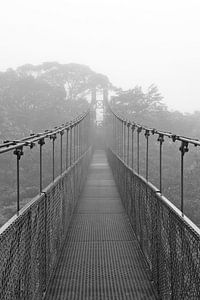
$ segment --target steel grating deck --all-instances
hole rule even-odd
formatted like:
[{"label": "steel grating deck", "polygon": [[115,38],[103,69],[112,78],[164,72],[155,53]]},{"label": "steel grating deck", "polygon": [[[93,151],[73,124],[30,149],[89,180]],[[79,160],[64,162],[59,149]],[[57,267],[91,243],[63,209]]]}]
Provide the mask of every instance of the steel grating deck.
[{"label": "steel grating deck", "polygon": [[147,267],[145,263],[128,218],[124,211],[113,177],[104,152],[96,150],[89,171],[88,179],[86,185],[71,223],[69,229],[58,263],[49,285],[45,299],[67,299],[71,300],[80,299],[86,300],[113,299],[157,299],[156,293],[154,288],[150,281]]}]

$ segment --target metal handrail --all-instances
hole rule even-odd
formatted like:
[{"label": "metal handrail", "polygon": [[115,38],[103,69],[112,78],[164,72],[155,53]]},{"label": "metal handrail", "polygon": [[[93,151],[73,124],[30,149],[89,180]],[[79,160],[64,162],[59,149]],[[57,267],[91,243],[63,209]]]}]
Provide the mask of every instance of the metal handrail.
[{"label": "metal handrail", "polygon": [[[162,147],[163,143],[166,137],[170,139],[174,142],[179,141],[181,144],[179,148],[180,152],[180,176],[181,180],[180,187],[180,204],[182,213],[184,213],[184,159],[185,155],[189,150],[189,146],[192,145],[196,147],[200,145],[200,140],[192,138],[179,135],[169,132],[162,131],[157,129],[148,127],[127,119],[115,112],[113,108],[108,104],[107,105],[108,113],[107,117],[109,118],[109,112],[111,117],[111,121],[113,128],[114,136],[112,140],[112,147],[114,147],[118,154],[120,154],[124,161],[129,163],[132,162],[132,167],[133,169],[133,140],[134,132],[138,133],[137,134],[137,173],[140,174],[140,133],[143,131],[146,139],[146,180],[148,180],[149,168],[149,139],[150,135],[158,135],[157,141],[159,142],[159,179],[159,189],[162,194]],[[116,136],[116,129],[119,129],[119,137]],[[132,143],[130,143],[130,129],[132,131],[131,140],[132,138]],[[132,160],[129,159],[130,152],[132,152]],[[130,144],[132,147],[130,150]]]},{"label": "metal handrail", "polygon": [[200,146],[200,140],[198,139],[187,137],[169,132],[164,131],[149,127],[146,126],[127,119],[115,112],[109,104],[108,103],[108,107],[111,112],[118,120],[122,122],[126,125],[129,124],[144,131],[148,131],[153,135],[155,134],[162,135],[165,137],[171,138],[174,141],[179,140],[177,141],[186,142],[189,144],[193,144],[195,146]]},{"label": "metal handrail", "polygon": [[[86,144],[90,141],[81,136],[87,134],[87,129],[89,125],[90,119],[90,106],[89,109],[76,117],[76,118],[59,126],[57,126],[50,130],[46,130],[40,133],[30,135],[21,139],[9,141],[4,141],[4,143],[0,144],[0,154],[3,154],[12,151],[14,155],[16,155],[16,165],[17,172],[16,176],[17,188],[16,186],[17,194],[17,213],[19,213],[20,207],[20,160],[24,153],[24,147],[30,147],[31,150],[37,143],[39,146],[39,193],[42,193],[43,189],[43,146],[45,143],[45,139],[50,138],[52,141],[52,181],[56,180],[55,179],[55,141],[58,134],[60,137],[60,175],[63,171],[63,134],[66,133],[66,169],[76,160],[78,156],[83,153],[86,149]],[[78,151],[72,153],[72,150],[76,148]],[[85,122],[86,118],[88,120]]]},{"label": "metal handrail", "polygon": [[50,130],[45,130],[44,132],[35,134],[32,134],[28,137],[23,138],[18,140],[6,141],[0,144],[0,154],[2,154],[13,150],[19,148],[28,146],[32,147],[34,143],[42,139],[47,138],[55,134],[58,134],[64,130],[67,130],[75,126],[79,123],[86,117],[90,110],[87,110],[89,111],[83,113],[77,117],[73,120],[66,123],[67,124],[62,124],[62,125],[58,127],[54,127],[54,129]]}]

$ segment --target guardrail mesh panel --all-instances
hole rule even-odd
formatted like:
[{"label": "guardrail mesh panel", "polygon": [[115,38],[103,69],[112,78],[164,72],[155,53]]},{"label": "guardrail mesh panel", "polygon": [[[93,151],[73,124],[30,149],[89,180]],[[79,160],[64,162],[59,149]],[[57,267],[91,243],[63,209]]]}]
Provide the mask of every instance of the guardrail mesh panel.
[{"label": "guardrail mesh panel", "polygon": [[44,277],[44,252],[43,250],[44,246],[45,226],[44,222],[45,218],[45,197],[41,196],[29,209],[15,220],[0,236],[0,241],[1,245],[0,250],[0,285],[0,299],[31,299],[34,293],[41,293],[44,282],[43,280],[39,283],[40,279]]},{"label": "guardrail mesh panel", "polygon": [[58,177],[55,182],[49,185],[40,196],[36,197],[27,207],[22,210],[18,216],[14,216],[0,233],[0,299],[3,300],[7,299],[11,300],[24,299],[42,299],[47,287],[49,279],[57,261],[70,220],[72,214],[85,181],[87,173],[87,169],[92,151],[89,150],[67,171],[63,175]]},{"label": "guardrail mesh panel", "polygon": [[108,149],[108,158],[124,205],[150,270],[152,279],[157,287],[161,299],[200,299],[200,237],[197,231],[171,206],[157,193],[155,188],[125,165],[121,159]]}]

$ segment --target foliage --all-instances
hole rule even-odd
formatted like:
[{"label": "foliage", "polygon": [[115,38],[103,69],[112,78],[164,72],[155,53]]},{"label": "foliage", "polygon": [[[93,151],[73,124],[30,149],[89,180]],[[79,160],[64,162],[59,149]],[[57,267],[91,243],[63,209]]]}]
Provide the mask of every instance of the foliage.
[{"label": "foliage", "polygon": [[111,101],[111,105],[114,105],[117,110],[124,113],[128,118],[135,118],[139,119],[140,117],[144,118],[145,117],[150,113],[154,113],[159,111],[166,111],[166,107],[162,102],[163,97],[161,95],[158,91],[158,89],[155,85],[151,85],[148,89],[146,93],[143,92],[142,87],[138,86],[136,86],[132,89],[126,90],[128,91],[119,90],[117,94],[117,96],[113,97]]},{"label": "foliage", "polygon": [[[14,81],[10,83],[8,88],[5,88],[0,91],[0,104],[3,109],[2,112],[3,114],[1,120],[5,122],[7,119],[11,128],[20,128],[21,134],[27,134],[33,130],[35,131],[43,129],[47,126],[51,126],[55,121],[60,119],[64,119],[66,112],[66,104],[64,100],[64,91],[59,88],[50,86],[50,85],[43,81],[29,76],[30,77],[18,78]],[[4,129],[5,134],[5,128]]]},{"label": "foliage", "polygon": [[73,63],[67,64],[60,64],[56,62],[47,62],[37,66],[30,65],[26,65],[22,66],[17,69],[18,74],[23,77],[31,74],[33,76],[41,79],[45,81],[52,86],[60,87],[65,89],[66,94],[66,99],[72,101],[85,97],[90,91],[92,87],[102,88],[107,87],[110,85],[108,78],[104,75],[96,73],[87,66]]},{"label": "foliage", "polygon": [[[78,64],[60,64],[56,62],[47,62],[40,65],[34,66],[30,64],[24,65],[15,70],[9,69],[5,72],[0,72],[0,139],[3,141],[21,138],[35,132],[40,132],[46,129],[50,129],[65,122],[70,120],[78,114],[88,109],[88,101],[91,88],[103,88],[110,85],[108,78],[104,75],[96,73],[86,66]],[[11,153],[8,155],[1,155],[0,160],[1,167],[0,172],[0,180],[1,184],[0,191],[1,194],[0,201],[1,212],[0,217],[0,225],[13,215],[16,209],[16,157]],[[38,146],[33,149],[25,152],[20,161],[20,184],[21,206],[38,193],[39,181],[38,177],[39,173],[39,157]],[[44,186],[50,182],[52,170],[51,158],[52,154],[52,145],[50,141],[44,146],[43,153],[44,158],[43,165]],[[60,165],[58,161],[58,157],[55,158],[57,162],[55,168],[58,169]],[[55,146],[59,148],[59,137],[56,141]],[[60,153],[58,148],[56,153]]]},{"label": "foliage", "polygon": [[[115,110],[122,114],[125,118],[150,128],[154,128],[193,138],[200,138],[200,112],[195,112],[192,114],[183,114],[177,111],[171,112],[167,108],[162,102],[163,98],[155,85],[151,85],[145,94],[140,87],[137,86],[129,91],[119,91],[117,96],[112,99],[111,104]],[[200,167],[199,160],[199,149],[191,146],[189,148],[189,153],[185,154],[184,161],[185,159],[184,176],[185,180],[184,185],[184,190],[185,194],[184,201],[185,214],[200,227],[200,213],[199,190]],[[179,150],[180,142],[173,143],[172,140],[165,138],[165,141],[163,145],[163,194],[178,207],[180,208],[180,156],[181,154]],[[156,136],[150,136],[149,141],[149,177],[151,182],[159,188],[159,145]],[[143,134],[141,132],[140,143],[140,172],[145,178],[146,164],[146,140]],[[136,142],[134,152],[137,153]]]},{"label": "foliage", "polygon": [[[35,132],[50,128],[71,119],[77,114],[87,109],[90,90],[94,88],[107,88],[114,89],[105,75],[94,72],[87,66],[76,64],[60,64],[56,62],[47,62],[40,65],[34,66],[29,64],[21,66],[15,70],[9,69],[5,72],[0,72],[0,136],[1,140],[17,139]],[[145,93],[140,85],[128,90],[117,89],[116,96],[112,98],[111,103],[115,110],[129,119],[152,128],[173,132],[181,135],[200,138],[200,112],[185,115],[177,111],[171,113],[163,103],[163,98],[155,85],[151,85]],[[189,153],[185,157],[185,194],[185,213],[200,227],[199,181],[200,175],[200,169],[198,149],[190,147]],[[0,191],[1,195],[0,202],[1,207],[0,224],[2,224],[14,214],[16,207],[16,159],[12,153],[0,156],[0,180],[1,184]],[[178,206],[180,205],[180,152],[175,144],[166,138],[163,147],[163,178],[164,194],[174,203]],[[20,162],[21,206],[38,193],[39,151],[34,149],[25,153]],[[150,179],[157,187],[159,176],[158,143],[155,136],[150,138],[150,152],[149,156],[150,166]],[[44,148],[44,185],[49,184],[51,177],[51,141]],[[145,175],[145,139],[144,136],[141,140],[141,174]],[[59,168],[58,156],[56,167]],[[59,146],[59,139],[55,142]]]}]

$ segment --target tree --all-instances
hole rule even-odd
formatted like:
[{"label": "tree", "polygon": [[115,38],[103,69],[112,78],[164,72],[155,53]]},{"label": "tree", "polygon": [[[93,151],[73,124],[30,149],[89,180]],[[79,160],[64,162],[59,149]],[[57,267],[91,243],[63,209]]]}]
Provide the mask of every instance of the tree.
[{"label": "tree", "polygon": [[118,111],[122,113],[128,118],[136,120],[140,120],[140,122],[142,118],[143,120],[148,116],[150,112],[153,113],[160,111],[165,111],[166,107],[162,102],[163,97],[161,95],[158,91],[158,89],[155,85],[151,85],[148,89],[146,93],[143,92],[142,87],[138,86],[136,86],[132,89],[130,89],[126,91],[120,90],[117,92],[117,96],[113,97],[111,101],[111,105]]},{"label": "tree", "polygon": [[104,88],[110,85],[108,78],[104,75],[94,72],[87,66],[73,63],[67,64],[60,64],[56,62],[46,62],[40,65],[27,64],[19,67],[16,71],[11,69],[0,73],[0,117],[1,135],[2,139],[8,139],[15,138],[26,135],[32,131],[40,131],[58,124],[72,118],[76,114],[86,110],[88,106],[89,95],[92,88]]},{"label": "tree", "polygon": [[45,81],[52,86],[60,87],[64,89],[66,94],[66,100],[73,101],[78,99],[82,99],[87,97],[88,93],[90,93],[91,88],[95,87],[100,88],[109,87],[110,83],[108,79],[105,75],[100,74],[93,71],[87,66],[79,64],[74,63],[66,64],[60,64],[56,62],[47,62],[37,66],[30,65],[26,65],[22,66],[17,69],[19,76],[24,76],[31,75],[35,77],[40,78]]},{"label": "tree", "polygon": [[[64,90],[59,87],[52,87],[46,82],[40,79],[36,79],[31,76],[26,77],[18,78],[12,82],[10,82],[9,87],[6,86],[0,90],[0,104],[3,109],[1,111],[3,115],[2,118],[3,122],[9,119],[9,127],[15,128],[20,128],[21,133],[22,135],[30,133],[31,130],[37,131],[41,131],[41,130],[58,123],[63,122],[64,118],[66,118],[66,111],[65,94]],[[7,131],[5,127],[3,128]]]}]

